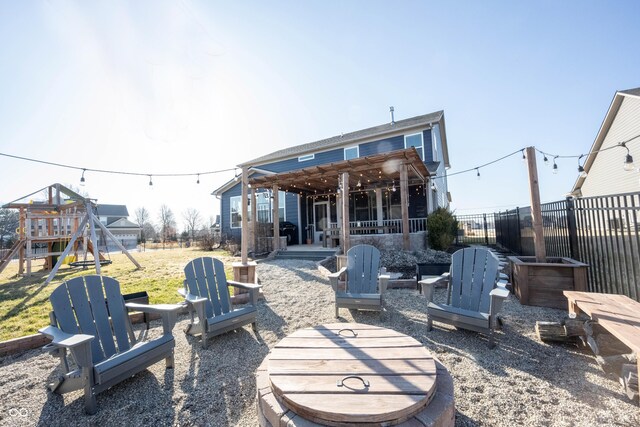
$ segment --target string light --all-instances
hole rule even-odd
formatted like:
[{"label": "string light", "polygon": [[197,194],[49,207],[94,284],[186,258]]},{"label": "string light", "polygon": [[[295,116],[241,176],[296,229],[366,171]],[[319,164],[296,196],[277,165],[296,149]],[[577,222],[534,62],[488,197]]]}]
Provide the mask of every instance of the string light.
[{"label": "string light", "polygon": [[80,181],[80,185],[83,186],[85,185],[85,179],[84,174],[86,170],[84,169],[83,168],[82,175]]},{"label": "string light", "polygon": [[627,147],[626,146],[626,142],[623,142],[619,144],[627,150],[623,167],[625,171],[633,171],[634,169],[633,158],[630,154],[629,148]]},{"label": "string light", "polygon": [[544,156],[543,161],[545,165],[545,166],[549,166],[549,160],[546,155],[546,154],[543,153]]},{"label": "string light", "polygon": [[556,158],[559,156],[555,156],[553,159],[553,174],[557,174],[558,172],[558,167],[556,163]]},{"label": "string light", "polygon": [[198,172],[196,184],[200,184],[200,175]]},{"label": "string light", "polygon": [[153,186],[152,177],[153,176],[149,175],[149,186]]},{"label": "string light", "polygon": [[476,173],[476,175],[478,180],[480,180],[481,176],[478,168],[476,168],[477,175]]},{"label": "string light", "polygon": [[525,162],[526,162],[525,150],[523,148],[522,150],[522,161]]},{"label": "string light", "polygon": [[580,163],[580,159],[584,156],[582,155],[581,154],[578,158],[578,168],[579,176],[582,178],[586,178],[587,174],[583,167]]}]

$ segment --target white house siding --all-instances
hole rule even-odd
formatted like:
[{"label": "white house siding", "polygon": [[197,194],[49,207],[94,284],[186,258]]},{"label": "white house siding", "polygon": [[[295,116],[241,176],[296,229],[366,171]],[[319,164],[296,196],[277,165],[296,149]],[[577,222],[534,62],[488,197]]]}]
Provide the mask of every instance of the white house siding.
[{"label": "white house siding", "polygon": [[[635,167],[634,171],[630,172],[624,170],[623,165],[626,153],[624,148],[614,148],[598,153],[581,188],[583,197],[607,195],[640,191],[640,174],[637,169],[640,165],[640,137],[627,144],[634,161]],[[611,147],[640,134],[640,98],[631,96],[625,96],[618,112],[603,142],[601,149]]]}]

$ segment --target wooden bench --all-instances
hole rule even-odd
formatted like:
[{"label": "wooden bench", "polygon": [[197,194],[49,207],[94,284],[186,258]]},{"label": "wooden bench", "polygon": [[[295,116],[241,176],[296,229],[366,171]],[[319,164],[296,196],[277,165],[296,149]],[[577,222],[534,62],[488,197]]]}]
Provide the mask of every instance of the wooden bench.
[{"label": "wooden bench", "polygon": [[[622,295],[572,291],[564,291],[563,295],[567,298],[569,313],[577,314],[584,313],[627,346],[638,356],[640,355],[640,303],[626,296]],[[640,357],[636,361],[639,378],[640,376]]]}]

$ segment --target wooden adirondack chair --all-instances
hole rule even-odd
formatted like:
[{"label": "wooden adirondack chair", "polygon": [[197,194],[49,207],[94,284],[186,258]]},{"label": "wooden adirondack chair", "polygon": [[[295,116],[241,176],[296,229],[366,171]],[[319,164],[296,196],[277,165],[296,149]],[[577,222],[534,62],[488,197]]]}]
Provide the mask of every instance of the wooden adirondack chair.
[{"label": "wooden adirondack chair", "polygon": [[[370,310],[381,311],[383,307],[383,294],[386,290],[389,279],[389,275],[384,274],[384,270],[380,270],[380,251],[373,246],[362,244],[351,247],[347,252],[347,266],[342,268],[337,272],[328,276],[335,294],[335,318],[339,317],[339,308],[350,308],[362,310]],[[345,285],[344,290],[340,289],[340,281],[344,281]]]},{"label": "wooden adirondack chair", "polygon": [[[162,359],[166,359],[166,368],[173,368],[175,343],[172,331],[180,305],[150,305],[124,302],[118,281],[109,277],[94,275],[72,278],[58,286],[49,297],[54,311],[50,312],[51,325],[38,331],[53,341],[42,348],[60,358],[63,374],[53,383],[48,386],[50,390],[59,394],[84,389],[86,413],[93,414],[97,412],[96,395],[101,392],[143,370]],[[149,313],[158,313],[162,315],[163,325],[163,335],[152,340],[137,342],[126,308]],[[68,351],[72,355],[72,361],[68,356]]]},{"label": "wooden adirondack chair", "polygon": [[[226,279],[223,262],[217,259],[209,257],[202,257],[190,261],[184,268],[185,275],[184,288],[178,290],[192,310],[191,311],[191,322],[185,332],[192,335],[201,335],[203,347],[207,347],[207,339],[241,327],[248,324],[252,324],[253,330],[257,331],[257,303],[260,284],[243,283]],[[232,307],[228,285],[250,291],[250,305],[236,308]],[[197,322],[193,315],[194,310],[197,315]]]},{"label": "wooden adirondack chair", "polygon": [[489,339],[489,347],[495,347],[494,330],[499,328],[498,314],[504,300],[509,296],[509,291],[502,285],[498,285],[499,273],[499,261],[487,248],[473,247],[456,251],[452,256],[451,272],[443,274],[441,280],[448,280],[447,295],[447,304],[440,304],[433,302],[433,289],[439,278],[420,281],[423,292],[428,302],[427,312],[428,316],[427,330],[431,331],[434,320],[453,325],[457,327],[487,334]]}]

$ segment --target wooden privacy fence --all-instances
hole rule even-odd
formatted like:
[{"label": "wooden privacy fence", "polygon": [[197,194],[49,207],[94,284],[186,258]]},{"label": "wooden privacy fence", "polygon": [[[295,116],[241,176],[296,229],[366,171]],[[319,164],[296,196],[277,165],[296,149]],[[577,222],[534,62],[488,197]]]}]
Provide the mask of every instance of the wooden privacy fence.
[{"label": "wooden privacy fence", "polygon": [[[542,204],[542,216],[545,245],[548,256],[568,257],[588,264],[588,291],[625,295],[640,302],[640,192],[630,193],[573,199],[569,197],[565,200]],[[496,243],[520,256],[529,256],[534,255],[532,222],[530,208],[524,207],[494,214]]]}]

